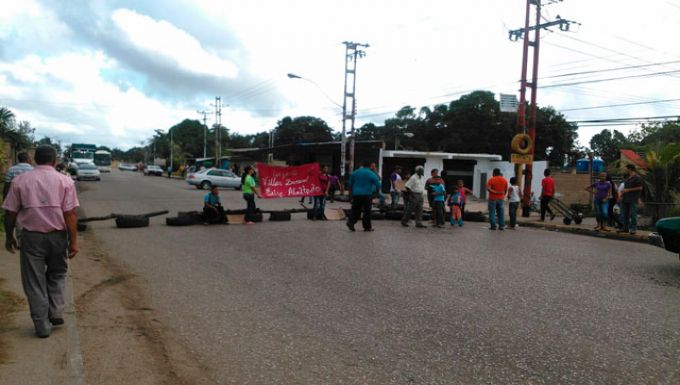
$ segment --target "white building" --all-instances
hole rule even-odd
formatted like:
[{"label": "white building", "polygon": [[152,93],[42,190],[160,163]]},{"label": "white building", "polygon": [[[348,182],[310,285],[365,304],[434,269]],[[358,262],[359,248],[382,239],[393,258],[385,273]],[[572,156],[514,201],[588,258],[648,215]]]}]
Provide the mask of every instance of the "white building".
[{"label": "white building", "polygon": [[[487,197],[486,184],[487,180],[492,177],[493,168],[499,168],[504,176],[509,180],[514,174],[514,164],[502,160],[501,155],[487,154],[471,154],[436,152],[426,152],[391,150],[381,150],[379,163],[384,187],[389,187],[389,177],[396,166],[401,166],[404,172],[412,173],[417,165],[422,165],[425,169],[425,175],[429,177],[431,170],[437,169],[446,175],[447,186],[457,179],[464,179],[466,187],[472,190],[475,196],[483,199]],[[547,161],[538,161],[533,164],[532,190],[538,197],[541,189],[540,183],[547,165]]]}]

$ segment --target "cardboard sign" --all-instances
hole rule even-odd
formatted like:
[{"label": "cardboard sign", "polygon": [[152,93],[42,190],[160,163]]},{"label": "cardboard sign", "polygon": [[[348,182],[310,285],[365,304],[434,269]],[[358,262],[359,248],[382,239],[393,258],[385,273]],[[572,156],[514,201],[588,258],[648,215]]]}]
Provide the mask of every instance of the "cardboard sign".
[{"label": "cardboard sign", "polygon": [[261,194],[263,198],[276,198],[293,197],[318,196],[324,194],[319,178],[320,174],[319,163],[312,163],[299,166],[291,166],[287,167],[273,166],[258,162],[257,166],[261,190]]},{"label": "cardboard sign", "polygon": [[510,158],[511,163],[520,164],[532,164],[533,162],[533,155],[529,154],[524,155],[520,154],[512,153],[511,156],[511,160]]}]

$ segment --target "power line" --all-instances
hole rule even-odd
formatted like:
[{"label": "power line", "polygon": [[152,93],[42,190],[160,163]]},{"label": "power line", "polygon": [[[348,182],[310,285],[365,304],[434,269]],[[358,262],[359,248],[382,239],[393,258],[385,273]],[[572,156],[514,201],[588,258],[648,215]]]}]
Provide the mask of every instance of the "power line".
[{"label": "power line", "polygon": [[654,101],[636,102],[632,103],[614,104],[597,106],[587,107],[572,108],[566,109],[561,109],[560,112],[587,110],[606,108],[611,108],[627,106],[639,105],[650,104],[665,103],[669,102],[680,101],[680,97],[675,99],[655,100]]},{"label": "power line", "polygon": [[680,60],[673,60],[675,61],[660,62],[647,64],[635,65],[620,67],[605,69],[585,71],[562,74],[544,77],[541,79],[547,79],[564,77],[573,76],[578,76],[588,74],[594,74],[598,73],[625,70],[635,69],[662,65],[675,64],[680,63]]},{"label": "power line", "polygon": [[680,70],[671,70],[673,71],[654,72],[656,73],[642,74],[625,76],[602,79],[587,80],[575,82],[554,84],[541,86],[540,88],[553,88],[557,87],[570,86],[584,84],[596,83],[609,81],[636,78],[650,77],[657,76],[667,75],[676,73],[680,73]]}]

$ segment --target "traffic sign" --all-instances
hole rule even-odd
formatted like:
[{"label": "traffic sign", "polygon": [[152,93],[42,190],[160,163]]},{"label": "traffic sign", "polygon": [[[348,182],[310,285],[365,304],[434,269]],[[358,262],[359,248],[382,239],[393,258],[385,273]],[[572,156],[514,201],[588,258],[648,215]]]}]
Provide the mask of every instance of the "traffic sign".
[{"label": "traffic sign", "polygon": [[520,164],[532,164],[533,162],[533,155],[531,154],[525,154],[527,155],[521,154],[511,153],[511,160],[510,158],[511,163]]}]

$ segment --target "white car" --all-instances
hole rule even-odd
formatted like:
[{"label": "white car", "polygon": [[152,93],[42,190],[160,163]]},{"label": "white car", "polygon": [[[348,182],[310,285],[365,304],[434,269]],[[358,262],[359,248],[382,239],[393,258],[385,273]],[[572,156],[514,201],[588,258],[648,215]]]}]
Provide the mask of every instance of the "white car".
[{"label": "white car", "polygon": [[101,173],[95,165],[87,163],[82,163],[78,165],[76,173],[76,179],[79,181],[87,180],[91,180],[100,181],[101,179]]},{"label": "white car", "polygon": [[119,163],[118,169],[121,171],[136,171],[137,169],[138,168],[134,165],[126,163],[121,163],[120,165]]},{"label": "white car", "polygon": [[225,170],[212,168],[213,169],[202,170],[195,173],[191,173],[187,175],[186,180],[187,183],[194,186],[199,189],[209,189],[214,186],[239,189],[241,188],[241,178],[229,170]]}]

